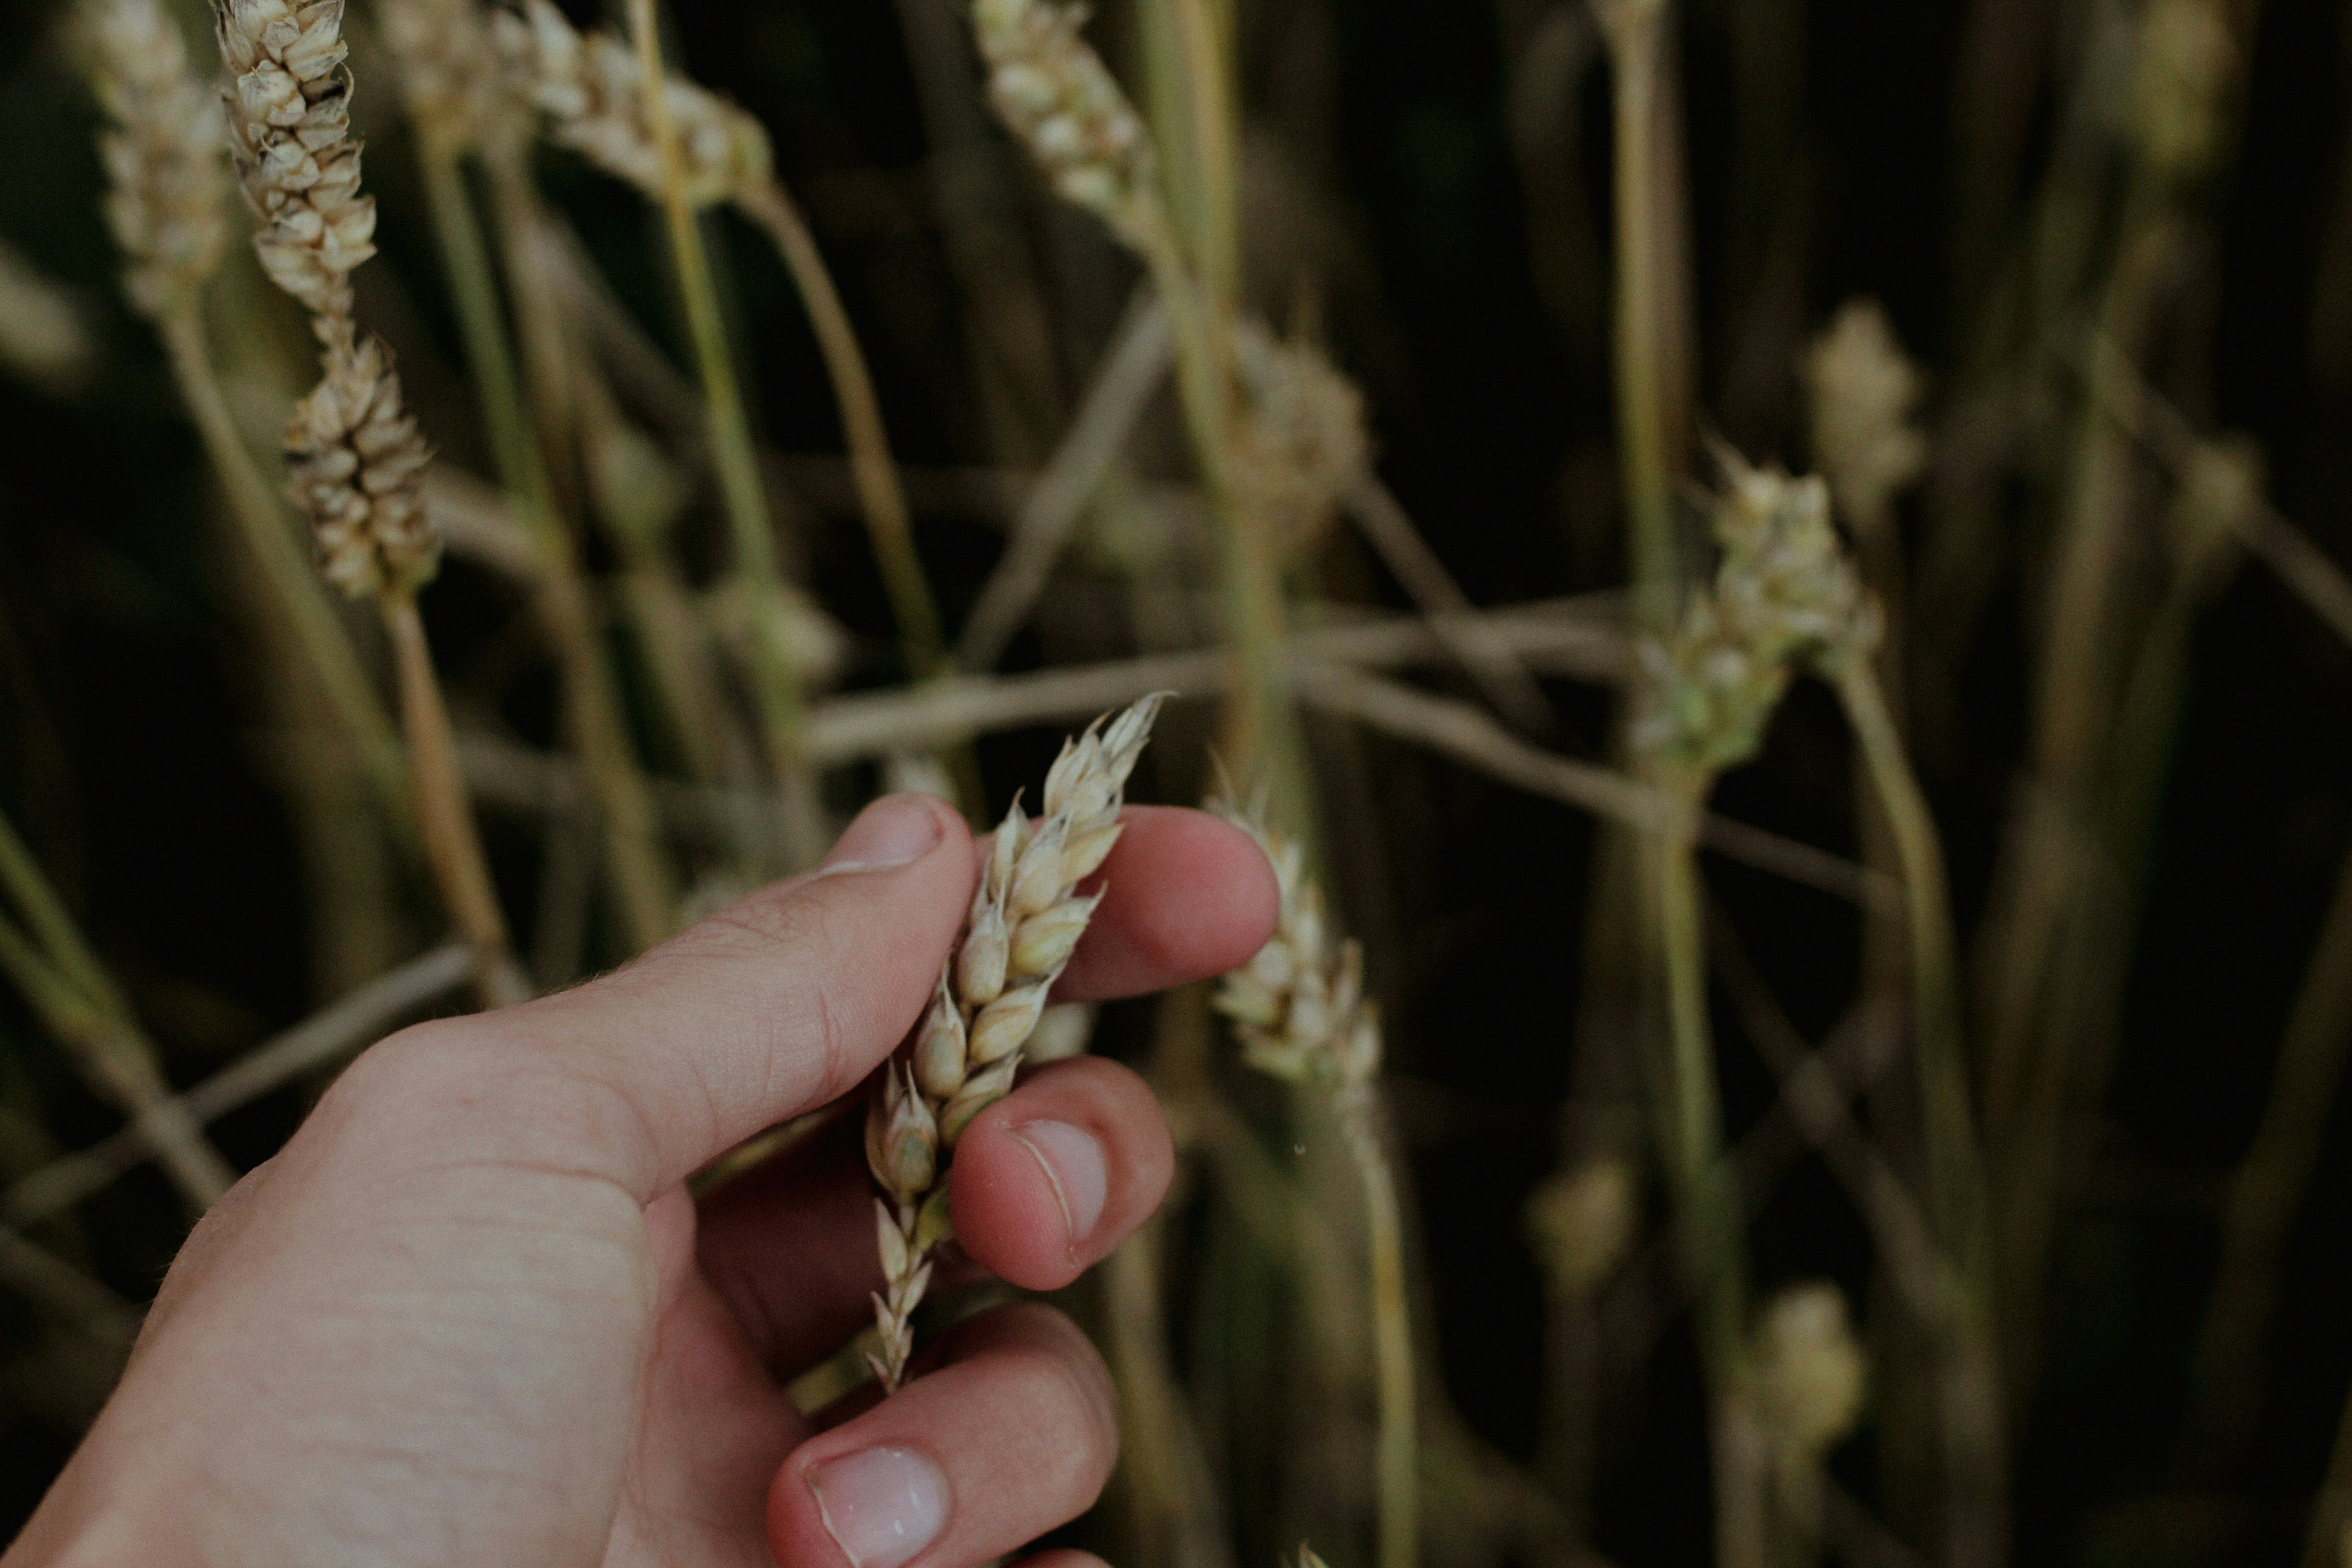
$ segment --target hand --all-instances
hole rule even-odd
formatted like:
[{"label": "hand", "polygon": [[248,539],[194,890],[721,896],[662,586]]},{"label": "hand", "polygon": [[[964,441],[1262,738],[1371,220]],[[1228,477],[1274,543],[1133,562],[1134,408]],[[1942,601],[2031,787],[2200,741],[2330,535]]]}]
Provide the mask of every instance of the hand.
[{"label": "hand", "polygon": [[[854,1092],[915,1024],[957,932],[977,876],[974,841],[942,803],[902,795],[869,805],[817,873],[758,892],[609,976],[522,1006],[410,1028],[355,1060],[280,1153],[247,1177],[196,1227],[164,1281],[121,1386],[5,1564],[132,1563],[799,1565],[961,1568],[1011,1551],[1089,1506],[1117,1452],[1111,1386],[1091,1346],[1058,1312],[1020,1304],[966,1321],[924,1356],[904,1392],[830,1425],[800,1416],[780,1383],[824,1358],[867,1321],[880,1270],[855,1115],[696,1206],[683,1184],[691,1172],[757,1131]],[[1168,1131],[1143,1082],[1115,1064],[1082,1058],[1037,1071],[970,1126],[951,1170],[959,1242],[975,1263],[1027,1289],[1063,1286],[1140,1226],[1162,1197],[1172,1163]],[[1061,1000],[1130,996],[1244,962],[1273,926],[1273,876],[1245,836],[1198,813],[1138,807],[1104,872],[1110,892],[1058,988]]]}]

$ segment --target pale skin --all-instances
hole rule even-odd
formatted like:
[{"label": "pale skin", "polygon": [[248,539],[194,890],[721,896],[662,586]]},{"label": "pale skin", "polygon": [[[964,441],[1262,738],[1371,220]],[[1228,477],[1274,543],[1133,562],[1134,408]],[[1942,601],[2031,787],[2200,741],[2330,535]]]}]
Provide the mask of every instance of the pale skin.
[{"label": "pale skin", "polygon": [[[950,810],[926,796],[891,796],[866,808],[820,873],[763,889],[605,978],[515,1008],[412,1027],[362,1055],[278,1156],[247,1177],[198,1225],[167,1277],[116,1394],[0,1568],[97,1563],[785,1565],[789,1568],[966,1568],[1015,1550],[1088,1507],[1116,1458],[1110,1381],[1085,1336],[1050,1308],[1015,1304],[967,1321],[921,1354],[903,1393],[803,1418],[782,1383],[831,1353],[866,1321],[880,1271],[853,1115],[697,1206],[688,1175],[760,1130],[852,1096],[916,1022],[956,933],[977,873],[976,845]],[[970,1266],[1031,1290],[1065,1285],[1142,1225],[1163,1196],[1173,1163],[1167,1127],[1142,1080],[1111,1062],[1083,1058],[1034,1072],[965,1132],[952,1168],[953,1216]],[[1271,932],[1276,904],[1272,873],[1244,835],[1199,813],[1137,808],[1103,873],[1110,891],[1055,994],[1068,1000],[1131,996],[1235,966]],[[1047,1552],[1032,1568],[1096,1568],[1083,1553]]]}]

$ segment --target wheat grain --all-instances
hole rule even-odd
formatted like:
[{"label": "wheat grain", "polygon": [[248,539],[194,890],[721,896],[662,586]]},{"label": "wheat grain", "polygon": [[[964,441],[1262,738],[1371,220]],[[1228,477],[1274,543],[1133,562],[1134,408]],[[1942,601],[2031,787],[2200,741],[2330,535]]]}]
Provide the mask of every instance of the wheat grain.
[{"label": "wheat grain", "polygon": [[1066,743],[1045,783],[1042,817],[1032,825],[1016,799],[993,838],[964,927],[911,1044],[889,1064],[869,1111],[866,1143],[869,1170],[886,1197],[876,1205],[886,1289],[874,1297],[880,1346],[867,1360],[887,1390],[900,1385],[914,1345],[910,1317],[927,1292],[935,1248],[950,1233],[946,1169],[955,1143],[972,1118],[1008,1091],[1054,983],[1070,958],[1101,896],[1076,894],[1076,888],[1098,870],[1123,830],[1119,818],[1124,785],[1149,737],[1163,695],[1154,693]]},{"label": "wheat grain", "polygon": [[221,210],[227,185],[220,102],[201,86],[190,68],[184,38],[158,0],[92,0],[80,14],[82,42],[92,64],[98,98],[113,124],[99,140],[110,186],[104,209],[110,228],[129,259],[124,289],[137,310],[158,322],[188,307],[219,264],[226,234]]}]

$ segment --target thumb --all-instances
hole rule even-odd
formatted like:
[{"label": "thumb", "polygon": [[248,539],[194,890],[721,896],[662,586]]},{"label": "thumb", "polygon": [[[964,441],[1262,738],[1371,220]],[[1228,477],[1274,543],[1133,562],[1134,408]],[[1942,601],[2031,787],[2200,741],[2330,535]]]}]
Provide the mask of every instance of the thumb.
[{"label": "thumb", "polygon": [[[605,977],[520,1006],[436,1026],[449,1054],[469,1057],[499,1084],[516,1069],[531,1105],[555,1107],[532,1128],[533,1158],[546,1153],[611,1174],[646,1202],[743,1138],[849,1091],[906,1036],[926,1005],[971,896],[977,868],[969,830],[944,801],[907,793],[872,802],[851,825],[819,871],[754,892]],[[517,1095],[488,1090],[481,1107],[494,1117],[520,1109]],[[547,1150],[550,1132],[568,1146]]]}]

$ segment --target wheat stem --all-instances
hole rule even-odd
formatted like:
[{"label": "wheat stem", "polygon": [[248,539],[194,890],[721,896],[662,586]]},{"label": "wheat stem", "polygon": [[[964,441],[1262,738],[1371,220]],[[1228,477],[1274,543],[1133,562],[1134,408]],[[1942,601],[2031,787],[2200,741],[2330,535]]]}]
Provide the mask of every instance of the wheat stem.
[{"label": "wheat stem", "polygon": [[946,669],[946,651],[939,612],[913,542],[906,498],[899,482],[870,370],[827,268],[793,201],[780,182],[772,181],[735,192],[732,204],[772,238],[807,311],[833,388],[849,452],[852,473],[875,557],[896,619],[907,669],[915,678],[934,677]]},{"label": "wheat stem", "polygon": [[499,479],[531,535],[540,567],[535,581],[537,606],[562,668],[562,698],[573,741],[580,747],[594,793],[622,926],[631,949],[643,952],[671,933],[677,894],[674,879],[661,855],[656,820],[626,727],[615,672],[598,635],[569,528],[558,510],[507,336],[496,278],[457,151],[426,133],[422,162],[425,183],[469,362],[481,398]]},{"label": "wheat stem", "polygon": [[378,606],[394,650],[404,733],[429,865],[454,924],[476,954],[478,987],[485,1006],[499,1007],[528,999],[531,989],[516,964],[458,767],[454,740],[414,593],[394,590],[379,595]]},{"label": "wheat stem", "polygon": [[199,316],[192,308],[164,316],[158,324],[175,380],[229,501],[229,510],[333,711],[357,750],[360,766],[394,827],[414,838],[415,818],[406,788],[406,767],[394,727],[354,652],[349,634],[337,618],[286,523],[283,512],[240,436],[219,385]]},{"label": "wheat stem", "polygon": [[728,517],[736,566],[753,599],[751,639],[755,649],[755,689],[770,763],[782,798],[782,855],[788,868],[812,863],[821,849],[815,784],[803,756],[805,719],[802,682],[784,629],[786,595],[756,448],[725,331],[716,283],[705,247],[667,90],[653,0],[629,0],[630,31],[641,68],[644,122],[662,168],[659,195],[709,423],[710,449]]},{"label": "wheat stem", "polygon": [[0,911],[0,970],[5,970],[52,1034],[72,1053],[77,1068],[106,1099],[149,1128],[167,1171],[193,1211],[200,1214],[232,1185],[236,1175],[184,1112],[174,1112],[157,1048],[88,943],[50,882],[5,813],[0,813],[0,889],[14,903],[29,929],[22,932]]},{"label": "wheat stem", "polygon": [[1668,259],[1661,254],[1658,100],[1662,89],[1668,0],[1608,0],[1600,11],[1612,59],[1614,142],[1615,363],[1622,465],[1623,468],[1637,621],[1652,636],[1668,631],[1676,610],[1678,571],[1674,531],[1670,419],[1664,375],[1669,339],[1661,270]]},{"label": "wheat stem", "polygon": [[1911,952],[1913,1041],[1928,1163],[1930,1204],[1953,1274],[1955,1294],[1944,1329],[1946,1365],[1943,1415],[1950,1489],[1946,1517],[1947,1560],[1958,1565],[1999,1562],[2008,1531],[2005,1433],[1992,1319],[1987,1179],[1976,1128],[1960,1025],[1956,955],[1946,871],[1938,835],[1866,652],[1853,652],[1832,663],[1834,686],[1859,742],[1903,869]]}]

